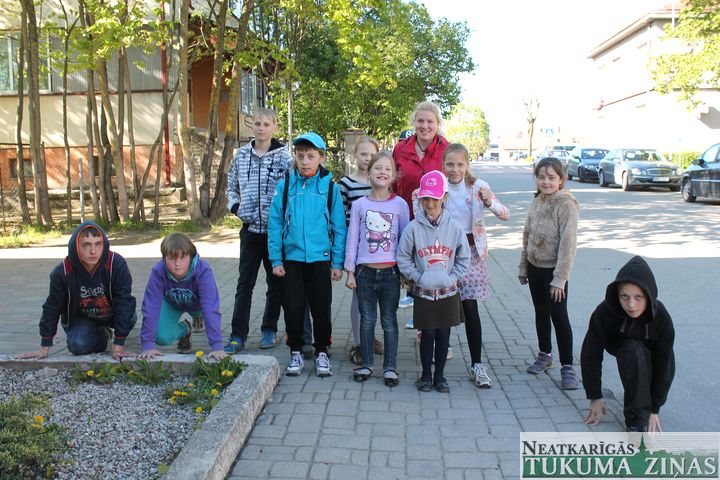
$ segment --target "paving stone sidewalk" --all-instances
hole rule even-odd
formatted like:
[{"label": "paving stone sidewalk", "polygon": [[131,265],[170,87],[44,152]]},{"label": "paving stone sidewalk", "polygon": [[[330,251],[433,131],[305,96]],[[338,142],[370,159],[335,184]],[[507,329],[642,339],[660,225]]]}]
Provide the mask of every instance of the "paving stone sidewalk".
[{"label": "paving stone sidewalk", "polygon": [[[364,383],[352,382],[352,365],[347,354],[351,340],[349,312],[351,295],[342,281],[333,287],[333,377],[317,378],[311,360],[300,377],[282,377],[269,403],[265,407],[228,477],[232,480],[272,478],[345,479],[410,479],[421,478],[468,479],[506,479],[519,477],[519,432],[524,431],[590,431],[583,421],[587,406],[583,390],[563,391],[559,388],[559,367],[537,376],[524,372],[537,347],[531,300],[526,290],[498,264],[491,251],[488,263],[493,295],[480,309],[483,332],[483,360],[494,383],[492,389],[478,389],[469,381],[467,371],[470,359],[463,325],[453,329],[450,345],[455,355],[446,365],[446,376],[450,384],[451,394],[417,392],[414,384],[421,370],[414,331],[403,328],[413,309],[401,309],[398,313],[400,328],[398,363],[400,385],[390,390],[381,379],[382,357],[375,356],[376,374]],[[44,255],[41,249],[31,249],[24,259],[22,254],[0,251],[0,268],[4,275],[0,294],[0,354],[12,354],[38,347],[38,319],[48,288],[48,274],[63,254],[61,248]],[[215,258],[205,257],[214,269],[221,295],[224,336],[229,334],[237,275],[237,244],[219,247],[198,245],[200,252],[211,252]],[[247,353],[275,356],[284,368],[290,355],[284,344],[269,350],[257,349],[264,303],[264,276],[261,270],[254,295]],[[156,245],[151,248],[129,246],[117,249],[127,258],[134,278],[133,291],[140,307],[146,279],[160,252]],[[622,409],[617,401],[608,400],[610,413],[594,431],[622,431]],[[128,349],[139,351],[139,324],[128,340]],[[193,337],[194,348],[208,351],[207,341],[202,333]],[[66,353],[61,328],[51,353]],[[285,326],[281,318],[279,339]]]}]

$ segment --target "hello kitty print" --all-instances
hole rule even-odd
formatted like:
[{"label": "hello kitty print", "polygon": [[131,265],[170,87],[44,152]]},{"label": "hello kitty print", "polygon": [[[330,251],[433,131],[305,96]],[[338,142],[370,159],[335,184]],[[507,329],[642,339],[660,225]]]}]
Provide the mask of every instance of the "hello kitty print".
[{"label": "hello kitty print", "polygon": [[381,248],[386,252],[390,251],[391,244],[396,238],[392,231],[392,223],[394,215],[392,213],[388,213],[370,210],[366,210],[365,225],[367,230],[366,237],[369,253],[374,253]]}]

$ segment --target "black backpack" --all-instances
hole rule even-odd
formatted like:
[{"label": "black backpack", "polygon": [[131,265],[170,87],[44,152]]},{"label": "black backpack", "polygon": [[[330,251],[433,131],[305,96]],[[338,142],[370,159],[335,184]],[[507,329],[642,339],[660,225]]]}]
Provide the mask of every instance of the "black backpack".
[{"label": "black backpack", "polygon": [[[332,246],[334,242],[334,232],[332,220],[332,207],[334,186],[332,180],[331,180],[328,191],[327,200],[327,208],[329,223],[329,230],[328,234],[330,239],[331,249],[330,258],[332,263]],[[282,211],[283,231],[285,227],[285,221],[287,206],[289,191],[290,175],[290,171],[289,169],[285,171],[284,179],[285,179],[282,201]],[[319,166],[320,178],[321,178],[329,174],[330,172],[322,166]],[[284,243],[281,242],[282,256],[282,261],[285,262],[285,254]]]}]

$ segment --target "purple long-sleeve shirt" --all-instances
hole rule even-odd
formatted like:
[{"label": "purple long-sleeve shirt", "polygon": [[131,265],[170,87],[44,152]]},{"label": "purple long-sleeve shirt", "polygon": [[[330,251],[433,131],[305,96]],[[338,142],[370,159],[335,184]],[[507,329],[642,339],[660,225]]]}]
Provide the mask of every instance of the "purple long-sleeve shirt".
[{"label": "purple long-sleeve shirt", "polygon": [[373,200],[366,196],[356,200],[352,203],[346,243],[345,270],[349,272],[355,272],[356,265],[363,264],[396,262],[396,254],[398,242],[403,230],[409,221],[409,208],[405,200],[398,196],[392,195],[388,200]]},{"label": "purple long-sleeve shirt", "polygon": [[140,336],[143,350],[156,349],[155,343],[161,306],[164,299],[175,309],[186,312],[202,312],[205,323],[207,338],[213,351],[222,350],[220,299],[217,285],[210,265],[196,255],[192,262],[188,274],[181,280],[177,280],[167,271],[164,260],[160,260],[153,267],[145,291],[142,307],[143,323]]}]

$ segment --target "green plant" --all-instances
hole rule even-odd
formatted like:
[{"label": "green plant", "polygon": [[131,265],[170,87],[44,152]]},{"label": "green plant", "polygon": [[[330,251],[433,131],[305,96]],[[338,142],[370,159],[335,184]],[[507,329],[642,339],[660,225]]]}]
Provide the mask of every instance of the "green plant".
[{"label": "green plant", "polygon": [[217,230],[225,228],[236,229],[240,229],[242,226],[242,221],[236,216],[231,214],[227,214],[220,218],[215,222],[211,226],[212,230]]},{"label": "green plant", "polygon": [[165,395],[171,405],[185,405],[196,410],[197,413],[209,412],[216,406],[220,399],[221,392],[248,366],[244,363],[235,361],[231,356],[226,357],[218,362],[210,363],[203,360],[203,351],[198,351],[196,360],[193,366],[193,380],[184,385],[176,385],[165,390]]},{"label": "green plant", "polygon": [[163,237],[169,234],[174,232],[191,233],[196,233],[201,232],[206,230],[206,228],[199,224],[191,220],[184,220],[174,224],[161,227],[160,231],[160,235]]},{"label": "green plant", "polygon": [[63,223],[55,225],[47,226],[37,224],[23,225],[19,225],[15,227],[6,235],[0,237],[0,248],[17,248],[26,246],[31,244],[45,241],[49,239],[60,237],[69,228]]},{"label": "green plant", "polygon": [[60,426],[48,423],[45,419],[50,417],[50,409],[48,399],[28,394],[18,398],[14,397],[0,404],[0,476],[4,478],[23,479],[50,478],[54,476],[53,463],[66,450],[69,437],[65,430]]},{"label": "green plant", "polygon": [[693,151],[682,151],[684,152],[668,153],[664,153],[663,156],[674,163],[678,164],[683,170],[689,166],[695,160],[699,158],[702,154],[701,152]]},{"label": "green plant", "polygon": [[98,364],[94,363],[88,370],[77,364],[71,372],[71,378],[79,382],[90,382],[102,384],[106,384],[115,381],[122,381],[135,384],[152,385],[160,384],[168,381],[173,378],[173,373],[164,367],[162,362],[150,364],[147,360],[137,360],[134,365],[128,362],[116,363],[104,363]]}]

